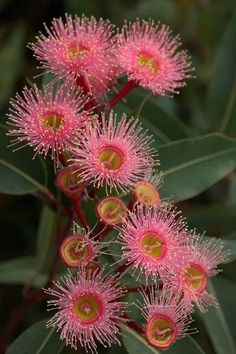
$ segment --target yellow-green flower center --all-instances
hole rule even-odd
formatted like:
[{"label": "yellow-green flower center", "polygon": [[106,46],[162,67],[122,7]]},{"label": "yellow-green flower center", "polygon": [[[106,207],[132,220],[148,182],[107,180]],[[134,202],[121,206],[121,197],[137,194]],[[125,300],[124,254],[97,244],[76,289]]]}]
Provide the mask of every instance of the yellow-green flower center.
[{"label": "yellow-green flower center", "polygon": [[96,295],[92,294],[83,294],[74,300],[73,307],[74,312],[80,321],[86,323],[90,323],[95,321],[101,316],[103,308],[100,300]]},{"label": "yellow-green flower center", "polygon": [[207,282],[208,279],[207,275],[204,271],[199,265],[193,263],[189,263],[191,264],[184,270],[183,274],[184,286],[188,289],[196,293],[200,293],[205,289]]},{"label": "yellow-green flower center", "polygon": [[92,252],[89,243],[85,240],[84,240],[82,236],[70,236],[72,237],[67,237],[62,244],[60,250],[65,263],[72,267],[78,267],[82,265],[88,261],[90,257]]},{"label": "yellow-green flower center", "polygon": [[97,159],[100,164],[107,169],[111,171],[116,171],[120,169],[123,164],[124,160],[124,158],[123,154],[120,150],[115,147],[111,146],[110,146],[102,148],[98,153],[97,158]]},{"label": "yellow-green flower center", "polygon": [[159,348],[167,348],[173,344],[176,338],[176,327],[174,323],[168,318],[165,316],[161,315],[157,315],[151,319],[147,325],[146,331],[146,335],[149,342],[151,344]]},{"label": "yellow-green flower center", "polygon": [[159,68],[157,61],[150,55],[145,53],[139,53],[141,54],[137,55],[137,61],[140,66],[146,69],[152,74],[156,74],[158,72]]},{"label": "yellow-green flower center", "polygon": [[151,184],[145,181],[140,181],[142,182],[138,182],[135,187],[135,194],[137,199],[144,204],[149,205],[155,205],[159,204],[160,200],[159,194],[158,193],[155,187]]},{"label": "yellow-green flower center", "polygon": [[89,48],[81,44],[77,43],[72,43],[69,47],[67,51],[67,55],[69,59],[83,58],[86,57],[89,52]]},{"label": "yellow-green flower center", "polygon": [[75,190],[78,186],[80,184],[81,180],[78,173],[74,172],[70,169],[67,170],[61,177],[61,183],[65,188],[71,190],[69,191]]},{"label": "yellow-green flower center", "polygon": [[73,164],[75,165],[65,167],[65,168],[61,169],[56,178],[55,183],[58,188],[59,189],[66,195],[71,198],[71,197],[75,197],[75,198],[79,197],[82,193],[86,183],[81,180],[79,171],[81,166]]},{"label": "yellow-green flower center", "polygon": [[147,232],[147,233],[143,235],[141,239],[140,244],[141,249],[146,256],[153,258],[159,258],[163,256],[165,252],[165,245],[163,240],[161,236],[156,233],[152,232]]},{"label": "yellow-green flower center", "polygon": [[51,112],[42,117],[42,121],[43,125],[47,130],[51,130],[54,132],[55,132],[61,128],[63,126],[64,122],[64,116],[55,112]]},{"label": "yellow-green flower center", "polygon": [[96,85],[100,84],[101,82],[98,77],[94,75],[90,75],[89,77],[88,75],[88,81],[93,84]]},{"label": "yellow-green flower center", "polygon": [[100,201],[98,205],[97,206],[97,212],[99,216],[104,222],[112,225],[116,225],[122,222],[122,219],[125,215],[127,210],[126,206],[122,200],[116,197],[107,197]]}]

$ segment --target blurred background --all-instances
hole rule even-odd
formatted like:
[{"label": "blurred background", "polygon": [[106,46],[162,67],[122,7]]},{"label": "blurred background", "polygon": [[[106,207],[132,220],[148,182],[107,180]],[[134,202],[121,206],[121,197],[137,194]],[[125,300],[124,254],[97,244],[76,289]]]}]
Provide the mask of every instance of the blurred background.
[{"label": "blurred background", "polygon": [[[181,121],[187,126],[191,136],[199,136],[215,129],[209,120],[207,101],[208,91],[211,86],[215,68],[216,57],[223,48],[221,44],[235,8],[235,0],[85,0],[42,0],[38,1],[20,0],[0,0],[0,123],[4,130],[9,99],[40,72],[35,68],[38,64],[27,47],[27,43],[32,42],[39,31],[43,31],[43,23],[50,24],[53,17],[63,17],[65,13],[108,18],[111,22],[121,27],[125,19],[133,21],[138,17],[147,19],[151,17],[155,20],[168,25],[172,28],[174,34],[180,34],[184,48],[187,48],[196,71],[196,79],[189,81],[187,86],[174,99],[168,98],[159,98],[158,103],[164,112],[180,117]],[[192,228],[196,227],[199,232],[206,230],[206,235],[234,239],[236,231],[236,176],[233,172],[225,178],[206,191],[194,197],[178,203]],[[25,195],[17,196],[6,194],[0,194],[0,230],[1,235],[0,262],[4,262],[19,256],[26,256],[35,252],[36,246],[36,238],[42,203],[32,195]],[[7,267],[2,268],[0,263],[0,334],[2,333],[11,310],[21,302],[22,280],[15,285],[14,271],[9,272],[8,281],[1,273],[6,271]],[[45,318],[45,307],[37,304],[25,314],[23,322],[18,329],[16,335],[28,326],[41,318]],[[204,329],[207,324],[203,323],[202,319],[197,317],[197,324],[203,329],[196,337],[207,354],[215,353],[215,345]],[[230,283],[227,296],[233,296],[235,289],[235,263],[224,265],[224,282],[219,285],[223,287]],[[228,305],[225,312],[229,335],[236,332],[236,322],[230,316],[231,309],[227,300]],[[228,68],[226,63],[220,70],[223,79]],[[39,84],[43,80],[39,77],[33,80]],[[226,133],[232,137],[236,133],[230,130]],[[26,164],[31,164],[30,155]],[[236,55],[236,49],[234,44],[234,55]],[[160,143],[165,142],[160,137]],[[233,354],[228,351],[224,354]]]}]

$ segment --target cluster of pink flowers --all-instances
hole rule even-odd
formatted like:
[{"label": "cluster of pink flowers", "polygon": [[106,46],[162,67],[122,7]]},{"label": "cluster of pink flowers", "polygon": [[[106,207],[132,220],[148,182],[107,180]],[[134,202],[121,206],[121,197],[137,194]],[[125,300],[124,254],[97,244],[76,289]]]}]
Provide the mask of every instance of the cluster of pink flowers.
[{"label": "cluster of pink flowers", "polygon": [[[126,312],[125,292],[140,291],[144,301],[138,305],[146,322],[145,328],[138,328],[150,345],[160,349],[167,349],[178,339],[190,333],[191,314],[194,303],[202,312],[210,305],[216,305],[216,300],[207,290],[208,279],[218,273],[217,265],[225,260],[226,256],[221,241],[213,239],[206,240],[189,229],[184,219],[171,203],[161,200],[159,189],[162,182],[157,152],[152,147],[152,138],[136,119],[127,117],[125,113],[118,117],[110,109],[137,86],[141,86],[158,95],[175,94],[185,83],[185,79],[192,77],[192,69],[186,52],[179,49],[180,44],[179,37],[173,37],[169,28],[150,21],[137,21],[133,23],[126,23],[120,31],[114,33],[114,25],[101,19],[68,16],[64,19],[54,19],[50,28],[46,27],[46,34],[40,34],[35,43],[30,45],[44,72],[53,74],[52,82],[40,90],[36,87],[26,88],[11,101],[11,110],[8,123],[13,127],[8,134],[14,137],[12,144],[29,145],[33,147],[36,154],[51,155],[56,173],[56,185],[70,200],[77,215],[76,221],[85,227],[84,232],[79,228],[65,238],[60,246],[59,254],[67,266],[77,270],[77,274],[70,273],[62,279],[64,284],[57,282],[45,292],[55,298],[48,305],[56,308],[58,312],[48,321],[48,326],[57,326],[61,331],[61,339],[75,349],[79,346],[96,353],[98,341],[105,346],[118,342],[119,328],[122,321],[132,327],[132,320]],[[120,246],[122,255],[112,268],[102,267],[99,258],[108,245],[104,241],[107,234],[115,229],[120,235],[112,241]],[[96,197],[98,201],[96,208],[98,223],[92,230],[88,224],[82,208],[88,199]],[[135,289],[121,286],[127,271],[139,281],[142,274],[146,284]],[[127,82],[118,94],[109,99],[121,76],[127,76]],[[124,203],[122,196],[130,193],[129,204]],[[105,191],[105,196],[99,200],[99,191]]]}]

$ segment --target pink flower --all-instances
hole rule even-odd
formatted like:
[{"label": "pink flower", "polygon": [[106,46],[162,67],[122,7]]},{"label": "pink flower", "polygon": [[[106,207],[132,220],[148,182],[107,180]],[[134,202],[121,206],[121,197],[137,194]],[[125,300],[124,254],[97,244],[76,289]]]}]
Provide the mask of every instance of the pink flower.
[{"label": "pink flower", "polygon": [[136,271],[143,272],[147,280],[149,276],[155,280],[162,271],[175,264],[184,256],[184,252],[183,245],[188,235],[184,221],[179,216],[175,209],[170,205],[162,204],[155,208],[145,208],[144,206],[140,205],[124,219],[122,227],[120,229],[120,239],[123,246],[123,259],[128,264]]},{"label": "pink flower", "polygon": [[123,320],[124,309],[126,304],[118,299],[124,294],[124,290],[120,288],[116,275],[104,276],[101,271],[87,272],[83,269],[78,271],[74,278],[70,273],[63,279],[63,286],[58,282],[54,282],[55,288],[44,290],[47,294],[52,295],[55,299],[48,301],[49,307],[58,310],[56,314],[48,321],[48,327],[53,326],[57,326],[61,331],[60,338],[73,348],[77,349],[78,344],[91,352],[97,352],[97,341],[105,346],[114,343],[119,343],[117,336],[119,333],[117,322]]},{"label": "pink flower", "polygon": [[64,24],[62,19],[54,19],[51,28],[46,27],[47,35],[40,34],[37,38],[37,43],[30,45],[34,52],[36,57],[41,63],[43,69],[54,72],[59,79],[72,80],[82,78],[94,92],[95,86],[99,86],[99,91],[103,87],[107,87],[109,79],[112,74],[115,64],[112,47],[113,43],[112,37],[113,31],[113,26],[107,21],[100,19],[97,21],[94,17],[88,18],[83,16],[82,18],[76,17],[73,19],[71,15],[66,15],[66,20]]},{"label": "pink flower", "polygon": [[137,21],[133,23],[125,24],[120,35],[117,38],[117,58],[118,64],[123,68],[123,72],[128,74],[129,80],[133,80],[143,87],[152,90],[154,94],[165,95],[169,92],[175,93],[177,89],[185,85],[184,79],[192,77],[191,73],[192,69],[185,51],[176,52],[180,45],[180,41],[179,37],[173,37],[169,28],[164,25],[155,25],[153,21]]},{"label": "pink flower", "polygon": [[13,141],[12,145],[22,143],[32,146],[37,154],[39,153],[45,156],[50,152],[51,156],[55,161],[55,165],[59,166],[59,155],[61,151],[72,145],[73,138],[79,129],[84,127],[89,120],[90,114],[83,109],[88,100],[82,94],[61,86],[54,95],[52,88],[46,87],[41,91],[35,87],[34,89],[28,89],[26,86],[23,91],[22,97],[18,94],[11,102],[12,108],[9,117],[9,124],[15,128],[9,131],[9,135],[16,137]]},{"label": "pink flower", "polygon": [[217,265],[225,261],[229,252],[223,251],[223,244],[221,240],[212,238],[204,242],[200,236],[193,235],[193,240],[189,243],[185,249],[185,256],[174,268],[170,268],[168,273],[163,273],[163,280],[166,287],[173,290],[174,289],[180,291],[183,293],[186,306],[191,303],[194,302],[203,313],[206,307],[211,305],[216,306],[217,302],[213,295],[210,294],[206,289],[209,278],[215,275],[219,272]]},{"label": "pink flower", "polygon": [[190,311],[190,307],[186,309],[178,293],[172,293],[165,290],[159,291],[152,288],[149,294],[145,290],[141,291],[144,302],[144,306],[141,310],[147,322],[146,325],[146,338],[149,343],[155,347],[161,349],[167,349],[174,344],[176,340],[189,334],[190,334],[189,325],[192,321],[189,315]]},{"label": "pink flower", "polygon": [[157,162],[155,159],[155,150],[150,147],[151,138],[146,136],[137,120],[131,119],[127,121],[125,113],[118,122],[115,114],[111,112],[107,121],[103,113],[101,117],[101,122],[93,122],[88,128],[83,136],[79,137],[78,142],[72,150],[74,155],[72,163],[82,167],[77,171],[81,179],[94,184],[99,187],[105,184],[107,190],[114,188],[118,190],[126,191],[145,175],[147,171],[153,167]]}]

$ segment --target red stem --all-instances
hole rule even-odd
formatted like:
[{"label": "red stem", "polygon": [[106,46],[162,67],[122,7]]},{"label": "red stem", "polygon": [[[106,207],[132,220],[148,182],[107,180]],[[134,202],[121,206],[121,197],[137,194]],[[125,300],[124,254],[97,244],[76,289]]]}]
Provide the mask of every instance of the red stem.
[{"label": "red stem", "polygon": [[113,229],[111,226],[107,225],[103,224],[105,223],[100,222],[97,226],[93,232],[93,234],[99,241],[103,241],[104,239]]},{"label": "red stem", "polygon": [[98,239],[100,240],[98,241],[103,241],[106,236],[113,230],[113,228],[107,225],[103,232],[100,233]]},{"label": "red stem", "polygon": [[126,314],[124,317],[130,321],[126,323],[128,324],[127,325],[131,328],[135,330],[137,332],[142,335],[146,334],[145,333],[144,329],[128,316]]},{"label": "red stem", "polygon": [[132,211],[134,206],[136,202],[136,198],[133,192],[131,195],[131,197],[128,204],[127,208],[131,211]]},{"label": "red stem", "polygon": [[67,164],[67,160],[65,155],[62,150],[61,152],[60,150],[59,155],[59,159],[62,165],[65,166]]},{"label": "red stem", "polygon": [[116,272],[122,273],[128,268],[129,264],[125,263],[123,264],[116,269]]},{"label": "red stem", "polygon": [[134,287],[130,288],[126,288],[127,292],[127,293],[136,292],[137,292],[142,288],[138,287]]},{"label": "red stem", "polygon": [[129,326],[130,327],[136,331],[140,334],[142,335],[146,333],[145,332],[143,328],[136,323],[135,322],[132,322],[128,323]]},{"label": "red stem", "polygon": [[[85,77],[79,76],[76,81],[77,85],[81,87],[85,95],[86,95],[91,92],[90,91],[90,90],[84,78]],[[96,108],[97,108],[98,104],[95,99],[91,96],[90,99],[85,105],[84,109],[87,110],[92,110]]]},{"label": "red stem", "polygon": [[109,110],[126,96],[133,88],[137,86],[137,84],[136,82],[131,80],[132,81],[128,81],[126,84],[117,95],[112,98],[110,102],[106,105],[106,109]]},{"label": "red stem", "polygon": [[71,198],[71,202],[76,213],[78,218],[81,222],[83,226],[85,229],[89,229],[89,225],[84,215],[80,205],[80,200]]},{"label": "red stem", "polygon": [[99,188],[97,186],[93,187],[93,188],[89,193],[88,191],[88,195],[90,198],[94,198],[95,197],[97,193]]},{"label": "red stem", "polygon": [[[131,287],[126,289],[127,291],[127,293],[134,292],[138,292],[138,291],[143,289],[143,287],[141,286],[137,286],[139,287]],[[154,288],[160,290],[162,290],[163,286],[163,283],[160,281],[161,282],[155,285],[153,285]]]}]

